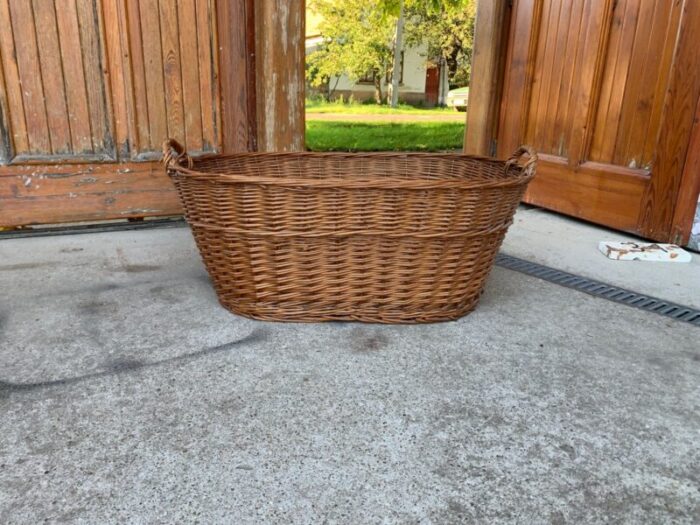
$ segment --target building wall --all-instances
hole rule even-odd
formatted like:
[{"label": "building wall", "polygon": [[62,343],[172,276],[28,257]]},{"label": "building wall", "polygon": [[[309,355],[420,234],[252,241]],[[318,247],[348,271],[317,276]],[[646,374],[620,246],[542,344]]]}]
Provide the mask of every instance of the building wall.
[{"label": "building wall", "polygon": [[[400,94],[407,93],[416,93],[423,94],[425,90],[426,70],[426,60],[425,58],[426,46],[422,45],[414,48],[407,48],[405,51],[404,60],[403,81],[399,90]],[[374,85],[367,83],[356,83],[344,75],[339,78],[335,91],[342,92],[349,92],[356,93],[361,96],[366,93],[368,97],[373,96],[374,90]],[[383,79],[382,85],[384,90],[386,90],[386,83]],[[335,86],[335,78],[331,82],[331,86]]]}]

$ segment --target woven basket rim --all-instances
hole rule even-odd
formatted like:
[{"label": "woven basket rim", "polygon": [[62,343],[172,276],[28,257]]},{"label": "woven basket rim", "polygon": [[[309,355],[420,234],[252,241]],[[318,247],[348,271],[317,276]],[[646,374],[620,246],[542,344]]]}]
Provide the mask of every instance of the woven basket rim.
[{"label": "woven basket rim", "polygon": [[[508,161],[461,153],[410,152],[366,152],[360,153],[338,152],[246,152],[223,155],[207,155],[189,160],[189,158],[176,159],[167,166],[171,176],[183,176],[193,179],[224,184],[259,184],[284,187],[296,187],[303,186],[319,188],[373,188],[426,190],[437,189],[502,188],[524,184],[534,177],[534,171]],[[358,176],[351,178],[317,178],[298,176],[275,177],[258,175],[248,175],[197,170],[209,161],[240,161],[266,159],[322,158],[391,158],[408,159],[417,157],[448,161],[453,160],[472,160],[494,164],[508,171],[507,177],[485,181],[481,179],[439,179],[394,177],[390,175],[381,177],[371,176]],[[191,168],[184,166],[188,161],[192,164]]]}]

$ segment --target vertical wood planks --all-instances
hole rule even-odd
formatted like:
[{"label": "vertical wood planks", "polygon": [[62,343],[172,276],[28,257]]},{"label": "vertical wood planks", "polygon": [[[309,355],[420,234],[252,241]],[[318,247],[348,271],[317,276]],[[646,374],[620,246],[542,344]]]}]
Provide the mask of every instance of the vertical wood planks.
[{"label": "vertical wood planks", "polygon": [[142,0],[138,2],[140,17],[140,38],[142,39],[143,49],[145,80],[144,88],[148,106],[149,128],[148,143],[138,145],[144,150],[151,151],[159,149],[159,140],[168,135],[167,115],[163,74],[164,66],[162,58],[160,19],[158,0]]},{"label": "vertical wood planks", "polygon": [[218,69],[213,41],[216,29],[211,0],[117,0],[125,3],[127,39],[130,51],[132,75],[133,112],[137,137],[132,138],[132,158],[159,156],[161,145],[165,138],[172,137],[184,143],[191,153],[213,151],[218,148],[218,117],[219,95],[216,77]]},{"label": "vertical wood planks", "polygon": [[[221,95],[251,93],[226,102],[237,117],[255,126],[250,108],[255,99],[251,49],[253,45],[253,0],[37,0],[0,0],[0,195],[0,226],[178,214],[181,210],[171,184],[160,167],[161,140],[170,135],[185,140],[190,153],[222,150]],[[223,89],[220,84],[219,38],[223,35],[229,49],[240,49],[244,68],[237,70],[225,63],[228,72]],[[217,16],[238,1],[245,8],[242,18],[232,17],[219,29]],[[247,149],[252,135],[247,133],[243,150]]]},{"label": "vertical wood planks", "polygon": [[618,3],[615,9],[603,75],[601,97],[603,103],[598,105],[589,156],[591,160],[635,168],[650,169],[653,151],[660,123],[662,105],[671,67],[671,61],[679,22],[680,2],[669,2],[665,0],[626,0]]},{"label": "vertical wood planks", "polygon": [[109,76],[114,126],[114,137],[119,158],[128,158],[129,150],[129,130],[130,116],[127,108],[128,92],[125,76],[128,69],[128,63],[124,63],[123,56],[128,54],[128,49],[122,49],[121,32],[122,24],[118,7],[123,2],[116,0],[101,0],[102,10],[102,15],[104,22],[104,39],[107,57],[107,65]]},{"label": "vertical wood planks", "polygon": [[[52,152],[48,128],[44,94],[44,88],[42,83],[41,70],[36,42],[35,25],[31,4],[25,1],[11,0],[10,5],[10,12],[11,26],[19,75],[28,140],[27,152],[48,154]],[[10,26],[3,30],[8,30]]]},{"label": "vertical wood planks", "polygon": [[7,93],[5,86],[5,76],[2,62],[0,59],[0,164],[7,163],[13,155],[12,140],[10,134],[9,112]]},{"label": "vertical wood planks", "polygon": [[0,20],[6,20],[4,29],[0,31],[0,55],[5,83],[6,110],[5,119],[10,128],[9,134],[13,142],[14,150],[27,151],[29,147],[24,111],[24,104],[21,90],[19,72],[17,64],[9,4],[8,0],[0,0]]},{"label": "vertical wood planks", "polygon": [[201,101],[202,151],[211,151],[218,148],[221,142],[219,135],[220,125],[218,121],[219,81],[214,61],[217,39],[218,27],[216,21],[216,15],[210,0],[195,0],[196,10],[198,53],[200,101]]},{"label": "vertical wood planks", "polygon": [[198,51],[198,30],[195,0],[178,0],[177,7],[179,22],[179,44],[182,69],[182,99],[184,107],[184,119],[185,145],[189,151],[199,151],[203,149],[201,100],[200,95],[200,83],[201,75]]},{"label": "vertical wood planks", "polygon": [[687,154],[685,161],[678,200],[674,211],[671,234],[671,242],[681,245],[688,244],[700,196],[700,98],[695,112],[695,117]]},{"label": "vertical wood planks", "polygon": [[[256,149],[257,144],[256,93],[254,82],[252,86],[247,80],[255,77],[255,41],[249,42],[246,36],[255,32],[254,17],[254,0],[231,0],[216,3],[217,33],[221,94],[221,148],[224,153],[242,152]],[[239,32],[242,26],[246,28],[244,32]],[[245,78],[246,82],[234,81]]]},{"label": "vertical wood planks", "polygon": [[675,48],[672,71],[669,79],[652,170],[652,177],[645,193],[642,207],[639,217],[640,229],[643,235],[656,239],[668,238],[671,234],[674,211],[683,179],[684,166],[688,156],[689,139],[693,129],[698,101],[700,97],[700,48],[697,44],[697,36],[700,32],[700,3],[693,0],[684,0],[677,41]]},{"label": "vertical wood planks", "polygon": [[57,22],[60,38],[60,50],[64,73],[66,100],[68,108],[68,122],[71,132],[72,150],[76,155],[89,154],[94,151],[91,125],[89,111],[87,89],[84,78],[83,59],[77,13],[76,0],[62,0],[61,8],[56,10]]},{"label": "vertical wood planks", "polygon": [[131,71],[131,83],[129,91],[131,96],[132,128],[130,139],[132,151],[132,157],[136,157],[140,151],[151,149],[150,142],[150,119],[146,87],[146,70],[141,25],[141,15],[139,7],[139,0],[126,0],[124,5],[119,9],[124,11],[125,24],[121,29],[122,33],[123,47],[129,50],[129,63]]},{"label": "vertical wood planks", "polygon": [[102,29],[100,23],[100,14],[97,9],[96,0],[77,0],[76,4],[83,61],[83,65],[93,143],[95,153],[113,153],[114,146],[111,134],[111,116],[109,112],[107,99],[108,95],[106,78],[103,72],[105,58],[103,52],[104,39],[102,37]]},{"label": "vertical wood planks", "polygon": [[[183,72],[180,57],[179,39],[180,35],[177,8],[177,2],[173,0],[159,0],[162,56],[166,106],[166,115],[168,135],[162,137],[154,136],[151,140],[160,143],[168,137],[174,138],[184,144],[185,139],[182,76]],[[188,67],[196,67],[196,64],[188,64]]]},{"label": "vertical wood planks", "polygon": [[48,129],[51,143],[51,152],[55,154],[65,154],[71,151],[71,140],[61,55],[58,34],[55,8],[53,0],[32,0],[36,30],[37,43],[39,54],[41,76],[46,84],[44,92]]},{"label": "vertical wood planks", "polygon": [[97,7],[96,0],[24,0],[0,0],[0,18],[7,23],[0,27],[0,51],[6,88],[4,103],[7,107],[15,161],[52,159],[69,160],[74,157],[112,159],[111,120],[101,24],[101,11]]},{"label": "vertical wood planks", "polygon": [[263,151],[301,151],[305,149],[304,94],[304,61],[305,57],[304,30],[305,15],[304,0],[258,0],[255,4],[257,110],[258,126],[258,150]]},{"label": "vertical wood planks", "polygon": [[526,116],[529,110],[529,103],[534,65],[532,58],[536,51],[543,4],[543,0],[520,0],[514,4],[509,35],[509,41],[506,59],[506,73],[501,101],[498,148],[497,152],[499,157],[506,158],[523,142],[523,135],[527,125]]},{"label": "vertical wood planks", "polygon": [[477,8],[472,65],[472,79],[469,92],[470,106],[467,116],[467,123],[465,131],[464,152],[473,155],[492,155],[491,145],[494,138],[497,117],[500,71],[503,43],[504,28],[507,12],[507,0],[494,0],[490,2],[478,2]]}]

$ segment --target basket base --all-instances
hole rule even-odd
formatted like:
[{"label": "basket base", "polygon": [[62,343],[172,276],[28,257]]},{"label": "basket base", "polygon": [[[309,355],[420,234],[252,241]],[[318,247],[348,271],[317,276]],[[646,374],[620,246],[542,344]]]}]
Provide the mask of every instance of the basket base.
[{"label": "basket base", "polygon": [[325,311],[321,308],[311,306],[286,307],[278,305],[268,304],[243,305],[224,301],[220,301],[221,305],[232,313],[256,320],[287,322],[313,322],[350,321],[370,323],[397,324],[418,324],[451,321],[461,318],[474,310],[478,303],[480,294],[454,308],[431,311],[422,310],[416,311],[369,308],[360,308],[341,313],[336,309]]}]

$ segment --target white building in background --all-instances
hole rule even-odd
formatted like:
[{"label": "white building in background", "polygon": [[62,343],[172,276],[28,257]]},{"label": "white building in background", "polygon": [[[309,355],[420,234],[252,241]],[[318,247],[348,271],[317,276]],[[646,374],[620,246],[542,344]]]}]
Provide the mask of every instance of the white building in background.
[{"label": "white building in background", "polygon": [[[433,106],[445,103],[445,99],[449,90],[449,84],[447,76],[447,68],[429,65],[426,59],[426,45],[416,47],[406,48],[402,55],[402,76],[399,89],[399,97],[400,101],[414,104],[421,103],[427,106]],[[332,78],[330,82],[330,87],[334,98],[344,97],[346,99],[351,96],[356,100],[368,100],[374,98],[374,83],[370,73],[365,77],[355,82],[344,75]],[[317,31],[318,17],[307,14],[306,57],[315,51],[324,39]],[[382,78],[382,91],[386,97],[389,80]]]}]

